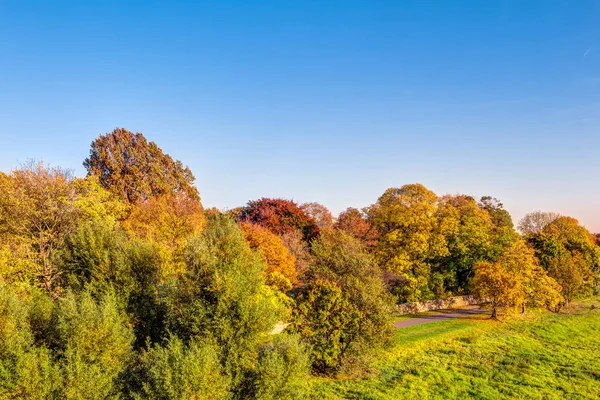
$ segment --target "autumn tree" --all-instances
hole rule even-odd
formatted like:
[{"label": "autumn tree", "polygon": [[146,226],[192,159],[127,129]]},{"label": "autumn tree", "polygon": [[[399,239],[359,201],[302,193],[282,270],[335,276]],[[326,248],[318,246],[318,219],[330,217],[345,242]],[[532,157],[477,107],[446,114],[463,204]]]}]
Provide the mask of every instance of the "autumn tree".
[{"label": "autumn tree", "polygon": [[263,198],[255,201],[249,201],[247,205],[240,211],[237,217],[240,222],[247,222],[262,226],[270,230],[277,235],[283,235],[297,230],[301,232],[304,240],[308,242],[316,237],[319,232],[319,228],[315,220],[311,217],[292,200]]},{"label": "autumn tree", "polygon": [[526,303],[536,304],[536,302],[549,307],[555,306],[561,299],[557,283],[547,275],[543,268],[539,265],[534,252],[525,242],[520,240],[516,242],[505,250],[501,257],[496,262],[483,261],[475,264],[474,293],[482,299],[489,301],[492,308],[492,318],[497,318],[499,307],[514,308],[521,306],[524,312]]},{"label": "autumn tree", "polygon": [[[288,250],[283,243],[281,238],[271,232],[267,229],[257,225],[243,223],[241,226],[244,236],[250,247],[259,251],[266,266],[265,275],[267,282],[285,292],[297,283],[298,279],[295,267],[295,258]],[[278,278],[278,276],[283,276],[284,280]]]},{"label": "autumn tree", "polygon": [[300,205],[300,208],[310,217],[314,220],[320,229],[332,228],[333,224],[333,217],[331,213],[328,208],[321,204],[316,202],[303,203],[305,204]]},{"label": "autumn tree", "polygon": [[448,291],[452,293],[463,293],[468,290],[469,283],[473,276],[473,266],[480,261],[492,261],[490,255],[493,237],[493,224],[492,219],[488,212],[480,207],[472,197],[464,195],[446,195],[441,198],[436,217],[438,221],[438,232],[444,239],[447,250],[439,257],[432,258],[434,273],[430,284],[437,297],[441,297]]},{"label": "autumn tree", "polygon": [[376,246],[378,238],[378,233],[376,230],[361,211],[355,208],[347,208],[346,210],[340,213],[336,222],[335,227],[353,236],[362,242],[368,249],[372,249]]},{"label": "autumn tree", "polygon": [[398,188],[390,188],[380,197],[374,205],[368,208],[368,218],[380,234],[380,238],[375,253],[380,266],[385,270],[394,272],[398,277],[395,291],[402,301],[415,301],[435,297],[428,287],[431,271],[429,259],[447,254],[446,244],[443,235],[440,234],[435,216],[437,209],[438,199],[437,195],[420,184],[411,184]]},{"label": "autumn tree", "polygon": [[170,194],[185,196],[199,201],[198,191],[194,185],[195,178],[190,169],[179,161],[173,159],[159,148],[156,143],[147,140],[141,133],[134,133],[118,127],[113,132],[102,135],[92,142],[89,156],[83,163],[89,175],[98,176],[100,182],[103,187],[130,203],[137,204],[153,197]]},{"label": "autumn tree", "polygon": [[57,168],[50,168],[41,163],[31,162],[22,168],[14,170],[11,175],[3,175],[0,180],[0,241],[15,254],[20,254],[21,261],[12,259],[9,263],[20,262],[23,269],[15,271],[25,280],[34,279],[50,293],[56,294],[59,288],[57,284],[61,271],[56,262],[56,253],[63,243],[65,236],[75,228],[80,210],[74,205],[77,195],[72,185],[72,177],[70,172]]},{"label": "autumn tree", "polygon": [[175,276],[183,271],[184,267],[183,252],[183,246],[187,238],[193,234],[201,232],[206,220],[201,204],[195,199],[179,195],[167,194],[159,197],[155,197],[136,205],[130,215],[123,223],[125,230],[137,237],[150,241],[158,247],[163,261],[162,278],[164,279],[170,276]]},{"label": "autumn tree", "polygon": [[492,227],[491,257],[496,257],[500,255],[504,249],[510,246],[518,239],[519,235],[515,230],[512,218],[509,212],[504,207],[503,203],[499,200],[490,196],[483,196],[479,202],[479,207],[487,212],[491,218],[493,229]]},{"label": "autumn tree", "polygon": [[523,235],[535,235],[539,233],[549,224],[561,216],[560,214],[553,212],[549,212],[535,211],[525,215],[519,222],[518,229]]},{"label": "autumn tree", "polygon": [[568,303],[582,293],[586,292],[597,282],[600,265],[600,248],[595,245],[595,237],[591,234],[574,218],[561,216],[549,223],[539,232],[535,233],[531,232],[527,236],[527,240],[532,244],[541,263],[548,272],[561,286],[561,292],[564,297],[568,308]]}]

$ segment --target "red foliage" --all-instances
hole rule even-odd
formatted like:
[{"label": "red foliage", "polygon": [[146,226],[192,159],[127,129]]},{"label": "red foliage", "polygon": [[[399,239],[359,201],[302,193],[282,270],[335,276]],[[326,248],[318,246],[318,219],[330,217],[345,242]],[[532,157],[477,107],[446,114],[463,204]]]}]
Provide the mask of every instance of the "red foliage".
[{"label": "red foliage", "polygon": [[352,235],[361,241],[366,247],[371,248],[377,245],[378,233],[368,220],[366,220],[358,209],[354,208],[348,208],[340,214],[336,223],[335,227],[347,233]]},{"label": "red foliage", "polygon": [[249,222],[267,228],[277,235],[283,235],[295,231],[300,231],[307,242],[318,236],[319,232],[319,228],[315,220],[299,207],[294,201],[282,199],[261,198],[261,199],[249,202],[238,214],[238,220],[241,222]]}]

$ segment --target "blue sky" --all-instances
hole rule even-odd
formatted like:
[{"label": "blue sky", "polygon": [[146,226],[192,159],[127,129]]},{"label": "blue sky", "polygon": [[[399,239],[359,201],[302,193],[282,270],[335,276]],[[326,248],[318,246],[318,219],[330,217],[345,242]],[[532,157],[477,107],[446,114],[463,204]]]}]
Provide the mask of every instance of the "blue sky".
[{"label": "blue sky", "polygon": [[85,173],[81,164],[94,138],[119,126],[142,133],[193,169],[205,206],[233,207],[263,196],[292,198],[298,202],[319,201],[337,213],[349,206],[361,207],[373,203],[386,188],[419,181],[439,194],[460,193],[498,196],[516,220],[531,210],[555,211],[576,217],[591,230],[600,232],[599,196],[600,104],[600,2],[596,1],[281,1],[81,1],[0,1],[0,170],[6,171],[30,157]]}]

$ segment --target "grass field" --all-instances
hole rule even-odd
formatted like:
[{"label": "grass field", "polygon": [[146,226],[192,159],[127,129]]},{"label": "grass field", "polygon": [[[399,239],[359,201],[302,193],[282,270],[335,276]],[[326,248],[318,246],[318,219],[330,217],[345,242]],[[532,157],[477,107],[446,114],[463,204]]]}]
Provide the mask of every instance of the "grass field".
[{"label": "grass field", "polygon": [[313,384],[314,399],[464,399],[468,398],[491,399],[519,398],[526,399],[600,399],[600,308],[600,298],[581,302],[570,314],[553,314],[535,310],[524,316],[516,316],[500,322],[489,320],[488,315],[479,315],[464,319],[447,320],[398,330],[394,346],[378,358],[378,375],[367,379],[341,380],[314,379]]}]

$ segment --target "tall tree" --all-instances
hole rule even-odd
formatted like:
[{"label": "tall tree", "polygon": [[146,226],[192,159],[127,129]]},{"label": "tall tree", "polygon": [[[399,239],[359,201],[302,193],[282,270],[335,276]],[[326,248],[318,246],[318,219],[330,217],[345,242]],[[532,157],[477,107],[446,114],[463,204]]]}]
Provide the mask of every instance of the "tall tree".
[{"label": "tall tree", "polygon": [[493,236],[493,225],[492,218],[486,210],[481,209],[472,197],[464,195],[448,195],[441,198],[437,216],[439,223],[439,232],[445,239],[448,251],[440,257],[433,259],[435,266],[434,270],[442,276],[433,276],[439,280],[443,276],[444,286],[443,291],[433,285],[440,285],[433,278],[429,284],[434,287],[438,298],[449,292],[456,294],[468,291],[468,286],[473,276],[473,265],[481,261],[491,261],[490,254]]},{"label": "tall tree", "polygon": [[190,169],[163,152],[154,142],[148,142],[141,133],[133,133],[122,128],[117,128],[113,132],[102,135],[92,142],[89,157],[82,163],[90,175],[95,175],[99,177],[101,185],[124,200],[135,204],[145,201],[152,197],[168,194],[183,195],[199,201],[198,189],[194,186],[195,178]]},{"label": "tall tree", "polygon": [[395,291],[403,301],[416,301],[427,298],[433,298],[434,294],[430,290],[428,284],[431,272],[429,260],[434,257],[442,256],[448,253],[443,235],[440,234],[435,216],[438,205],[438,199],[437,195],[420,184],[412,184],[396,188],[389,188],[368,211],[369,220],[381,235],[375,253],[380,266],[385,270],[395,272],[398,276]]},{"label": "tall tree", "polygon": [[341,230],[325,230],[312,245],[313,262],[306,274],[307,284],[300,292],[292,328],[296,330],[314,347],[313,360],[313,367],[322,373],[342,367],[350,361],[360,363],[374,350],[382,346],[391,335],[391,318],[393,307],[393,298],[386,291],[381,278],[381,273],[372,256],[365,252],[361,242]]},{"label": "tall tree", "polygon": [[488,300],[492,307],[492,318],[496,318],[499,307],[514,308],[520,305],[525,311],[525,304],[540,302],[547,306],[555,306],[561,299],[557,284],[539,265],[534,252],[524,241],[519,240],[505,250],[499,259],[494,262],[482,261],[475,265],[474,291],[480,298]]}]

